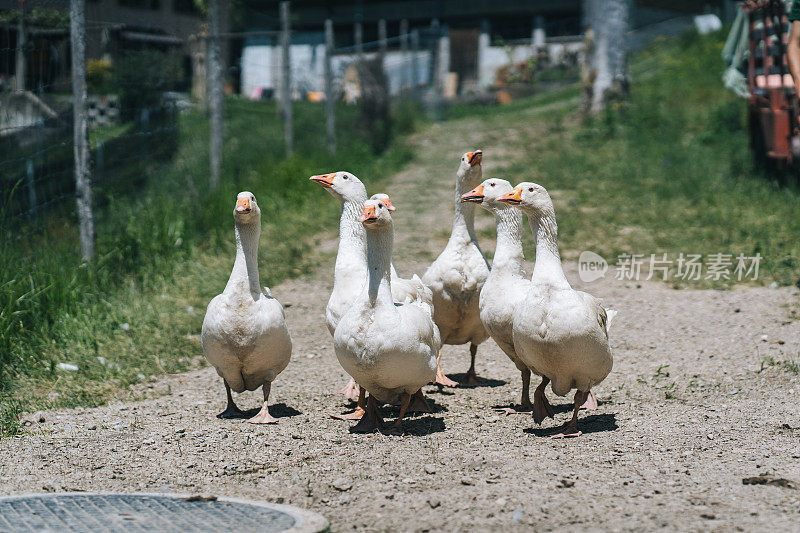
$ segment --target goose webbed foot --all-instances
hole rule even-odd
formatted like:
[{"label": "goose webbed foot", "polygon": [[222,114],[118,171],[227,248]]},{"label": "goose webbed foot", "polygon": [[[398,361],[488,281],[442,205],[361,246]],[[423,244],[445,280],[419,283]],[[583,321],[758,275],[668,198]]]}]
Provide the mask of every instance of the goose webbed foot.
[{"label": "goose webbed foot", "polygon": [[480,384],[483,380],[476,375],[475,369],[471,367],[468,371],[464,379],[461,383],[461,385],[469,387],[474,387]]},{"label": "goose webbed foot", "polygon": [[260,411],[256,415],[251,418],[246,421],[254,424],[273,424],[278,422],[278,420],[270,415],[268,409],[267,402],[265,401]]},{"label": "goose webbed foot", "polygon": [[270,415],[268,408],[268,400],[271,388],[271,382],[265,382],[262,387],[264,401],[261,410],[253,417],[247,420],[247,422],[255,424],[273,424],[278,422],[278,420]]},{"label": "goose webbed foot", "polygon": [[365,413],[365,409],[358,407],[350,413],[340,414],[331,414],[330,417],[335,419],[342,420],[361,420]]},{"label": "goose webbed foot", "polygon": [[537,424],[541,424],[546,417],[554,418],[554,411],[545,394],[545,388],[550,380],[545,377],[537,388],[534,393],[534,400],[532,410],[534,420]]},{"label": "goose webbed foot", "polygon": [[441,350],[440,350],[437,357],[437,368],[436,375],[434,383],[441,387],[457,387],[459,383],[447,377],[442,371],[440,366]]},{"label": "goose webbed foot", "polygon": [[493,410],[507,415],[522,414],[530,415],[534,408],[534,404],[529,401],[525,402],[524,400],[521,404],[515,406],[494,408]]},{"label": "goose webbed foot", "polygon": [[371,433],[383,428],[384,422],[379,409],[375,401],[374,396],[370,394],[367,403],[364,415],[357,424],[349,429],[350,433]]},{"label": "goose webbed foot", "polygon": [[359,390],[357,400],[357,404],[355,409],[353,412],[341,415],[335,414],[330,415],[332,418],[342,420],[361,420],[365,413],[365,389],[360,387],[356,386]]},{"label": "goose webbed foot", "polygon": [[530,400],[529,391],[531,371],[524,367],[521,371],[522,385],[521,401],[519,405],[510,407],[496,408],[494,410],[508,415],[517,414],[529,414],[534,410],[534,405]]},{"label": "goose webbed foot", "polygon": [[586,401],[581,405],[581,409],[590,410],[597,410],[598,404],[595,394],[590,390],[588,393]]},{"label": "goose webbed foot", "polygon": [[359,398],[360,390],[358,385],[352,377],[349,382],[339,391],[335,394],[340,394],[346,396],[344,397],[353,402],[357,402]]},{"label": "goose webbed foot", "polygon": [[225,380],[224,384],[226,389],[227,404],[225,410],[217,415],[217,419],[232,419],[243,418],[246,416],[244,411],[240,410],[236,405],[233,399],[231,389]]},{"label": "goose webbed foot", "polygon": [[[412,394],[404,393],[402,397],[400,411],[397,419],[391,428],[382,432],[387,435],[400,436],[406,434],[402,425],[402,420],[408,409],[412,398]],[[417,395],[416,392],[413,396]]]},{"label": "goose webbed foot", "polygon": [[574,408],[571,421],[566,425],[562,431],[551,435],[551,439],[574,438],[580,437],[582,433],[577,427],[577,423],[578,413],[581,407],[587,399],[589,392],[577,390],[574,399]]},{"label": "goose webbed foot", "polygon": [[428,413],[433,412],[425,397],[421,388],[411,397],[411,401],[408,408],[408,412],[419,412]]},{"label": "goose webbed foot", "polygon": [[470,367],[461,385],[471,387],[479,385],[482,380],[478,377],[475,369],[475,365],[477,349],[477,345],[470,343],[470,358],[471,360]]},{"label": "goose webbed foot", "polygon": [[234,404],[230,403],[223,412],[216,415],[218,419],[239,419],[245,417],[245,412],[241,410]]}]

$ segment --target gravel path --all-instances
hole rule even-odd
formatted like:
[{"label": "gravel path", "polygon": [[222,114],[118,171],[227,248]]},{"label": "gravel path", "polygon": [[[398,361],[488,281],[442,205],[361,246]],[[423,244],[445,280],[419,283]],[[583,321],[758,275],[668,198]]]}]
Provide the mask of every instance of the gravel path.
[{"label": "gravel path", "polygon": [[[272,414],[281,418],[278,425],[255,427],[242,422],[216,420],[225,400],[221,381],[211,369],[164,377],[139,387],[143,401],[115,402],[101,408],[49,411],[29,416],[34,423],[22,437],[0,440],[0,494],[74,490],[200,493],[289,503],[320,512],[331,521],[331,530],[524,530],[535,529],[688,530],[797,530],[800,523],[800,382],[795,368],[779,362],[800,359],[799,290],[741,287],[730,290],[675,290],[661,282],[619,282],[611,276],[588,285],[578,282],[575,261],[566,261],[569,280],[621,311],[610,329],[615,356],[614,370],[598,388],[599,410],[581,416],[584,437],[572,440],[551,441],[545,433],[569,420],[569,398],[553,398],[558,416],[539,429],[528,416],[503,416],[491,410],[519,400],[519,374],[492,341],[480,345],[478,371],[484,386],[438,392],[435,386],[425,389],[435,404],[434,413],[408,418],[405,437],[348,434],[349,423],[330,419],[327,414],[344,411],[343,397],[332,395],[347,379],[337,363],[324,319],[324,307],[332,285],[332,234],[318,243],[324,266],[314,275],[275,286],[272,293],[284,303],[295,346],[293,360],[273,386]],[[420,273],[445,243],[452,214],[452,186],[457,157],[467,149],[484,148],[486,177],[500,168],[496,162],[520,149],[506,132],[482,136],[480,122],[461,121],[457,131],[452,124],[434,125],[412,138],[420,162],[392,177],[386,188],[398,207],[396,257],[401,274]],[[443,367],[455,378],[469,366],[467,346],[444,348]],[[239,398],[241,407],[258,407],[260,391]],[[494,224],[488,214],[479,213],[479,226]],[[323,191],[311,189],[323,202],[334,202]],[[742,480],[768,473],[754,484]]]}]

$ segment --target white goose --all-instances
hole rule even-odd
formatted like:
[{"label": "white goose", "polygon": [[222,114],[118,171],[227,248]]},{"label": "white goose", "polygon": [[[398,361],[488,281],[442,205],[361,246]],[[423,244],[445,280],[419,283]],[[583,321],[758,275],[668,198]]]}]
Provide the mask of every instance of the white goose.
[{"label": "white goose", "polygon": [[[310,180],[320,184],[342,203],[339,228],[339,241],[334,271],[334,286],[326,307],[326,324],[332,336],[341,317],[349,308],[354,298],[358,296],[366,278],[367,265],[366,260],[366,232],[363,226],[358,220],[367,197],[366,187],[356,176],[348,172],[341,171],[333,173],[312,176]],[[432,295],[430,291],[415,274],[411,280],[399,278],[392,263],[391,267],[393,299],[399,303],[417,299],[432,303]],[[335,418],[348,419],[360,419],[364,411],[364,393],[360,389],[352,378],[340,392],[349,399],[357,402],[356,411],[346,415],[331,415]],[[390,200],[386,202],[391,210],[395,209]],[[424,409],[424,404],[415,404],[415,408]],[[387,198],[387,195],[375,195]]]},{"label": "white goose", "polygon": [[497,178],[489,178],[474,189],[461,197],[462,202],[472,202],[487,210],[493,214],[496,222],[497,238],[495,251],[490,272],[480,294],[479,305],[481,320],[489,334],[512,361],[521,373],[522,387],[520,410],[506,408],[501,410],[511,414],[530,412],[533,408],[529,394],[531,371],[515,352],[513,341],[513,320],[516,307],[525,298],[530,282],[525,276],[523,265],[523,252],[521,236],[523,220],[522,212],[496,199],[512,190],[512,186],[508,181]]},{"label": "white goose", "polygon": [[227,408],[217,417],[222,418],[236,418],[244,416],[233,401],[231,390],[238,393],[262,387],[264,400],[261,411],[247,421],[253,423],[274,423],[278,421],[269,414],[267,403],[272,381],[289,364],[292,348],[292,344],[281,304],[269,294],[269,289],[265,287],[263,293],[259,284],[258,261],[258,247],[261,228],[261,212],[252,193],[245,191],[238,194],[234,215],[237,252],[232,272],[223,293],[213,298],[208,306],[202,327],[201,340],[206,358],[224,380],[227,397]]},{"label": "white goose", "polygon": [[[522,210],[528,217],[532,231],[536,238],[536,260],[527,296],[516,308],[513,326],[513,342],[516,352],[529,368],[535,369],[552,382],[552,391],[562,397],[575,387],[574,409],[571,421],[557,437],[579,436],[577,418],[580,407],[587,399],[591,388],[603,381],[611,370],[613,361],[608,335],[608,325],[615,312],[606,310],[597,299],[586,293],[572,289],[563,272],[557,245],[557,226],[552,200],[544,188],[536,183],[523,182],[498,199]],[[534,412],[542,416],[547,409],[535,399]]]},{"label": "white goose", "polygon": [[420,301],[398,304],[393,300],[391,282],[391,258],[393,243],[393,225],[388,207],[380,200],[368,200],[359,219],[367,230],[367,272],[361,292],[351,303],[350,308],[341,318],[334,333],[334,344],[337,358],[344,369],[370,394],[365,414],[357,425],[350,429],[354,432],[370,432],[381,428],[383,422],[376,401],[376,396],[382,402],[395,402],[399,400],[401,404],[399,416],[392,430],[396,433],[402,431],[401,422],[413,396],[417,395],[421,387],[433,379],[436,373],[436,357],[441,344],[438,330],[433,320],[430,305]]},{"label": "white goose", "polygon": [[[477,381],[475,366],[477,346],[488,338],[488,334],[480,319],[479,306],[479,294],[489,274],[489,266],[479,246],[474,229],[474,205],[460,202],[462,195],[482,182],[482,151],[463,153],[457,173],[454,222],[450,237],[444,250],[426,271],[421,281],[433,291],[434,319],[439,328],[443,344],[458,345],[470,343],[471,364],[464,383],[473,384]],[[439,385],[452,386],[458,385],[438,370],[436,381]]]}]

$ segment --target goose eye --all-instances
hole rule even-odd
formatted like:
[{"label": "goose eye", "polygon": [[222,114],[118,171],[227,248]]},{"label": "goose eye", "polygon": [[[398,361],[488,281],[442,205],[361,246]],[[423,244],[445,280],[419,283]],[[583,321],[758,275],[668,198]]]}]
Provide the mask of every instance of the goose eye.
[{"label": "goose eye", "polygon": [[251,201],[255,201],[255,197],[253,196],[250,197]]},{"label": "goose eye", "polygon": [[344,179],[346,180],[350,178],[346,175],[344,175],[343,178]]},{"label": "goose eye", "polygon": [[529,190],[529,192],[533,192],[535,190],[533,189],[535,188],[531,187],[527,190]]},{"label": "goose eye", "polygon": [[378,204],[379,208],[383,208],[385,206],[381,203]]},{"label": "goose eye", "polygon": [[493,182],[491,182],[490,185],[491,187],[495,187],[495,183]]}]

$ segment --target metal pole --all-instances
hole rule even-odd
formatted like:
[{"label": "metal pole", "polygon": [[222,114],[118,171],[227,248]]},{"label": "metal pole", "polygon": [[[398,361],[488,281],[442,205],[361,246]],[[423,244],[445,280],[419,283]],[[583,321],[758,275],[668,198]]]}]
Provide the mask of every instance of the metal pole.
[{"label": "metal pole", "polygon": [[409,60],[408,56],[409,40],[408,30],[409,26],[408,19],[402,19],[400,23],[400,46],[402,62],[403,65],[401,71],[400,89],[402,90],[408,87],[410,75],[409,77]]},{"label": "metal pole", "polygon": [[220,54],[219,28],[219,0],[209,0],[210,34],[208,44],[208,68],[210,119],[210,187],[213,191],[219,184],[222,152],[223,118],[222,70]]},{"label": "metal pole", "polygon": [[283,1],[280,5],[281,31],[282,59],[281,63],[282,71],[281,83],[282,111],[284,123],[286,152],[288,156],[292,155],[294,151],[291,87],[290,52],[291,41],[290,26],[290,1]]},{"label": "metal pole", "polygon": [[25,17],[24,1],[20,1],[20,16],[17,27],[16,62],[16,70],[15,74],[16,80],[16,90],[19,92],[25,91],[26,85],[26,61],[25,52],[26,40],[25,25],[24,21]]},{"label": "metal pole", "polygon": [[331,153],[336,153],[335,122],[335,115],[333,87],[332,60],[332,53],[334,45],[334,34],[333,23],[331,19],[325,20],[325,61],[324,65],[325,85],[325,105],[327,132],[328,148]]},{"label": "metal pole", "polygon": [[76,187],[76,199],[80,230],[81,253],[84,260],[90,260],[94,254],[94,228],[93,223],[91,179],[89,165],[89,153],[87,119],[85,106],[87,91],[86,81],[85,34],[85,0],[71,0],[70,26],[71,34],[71,40],[74,140],[74,164]]}]

